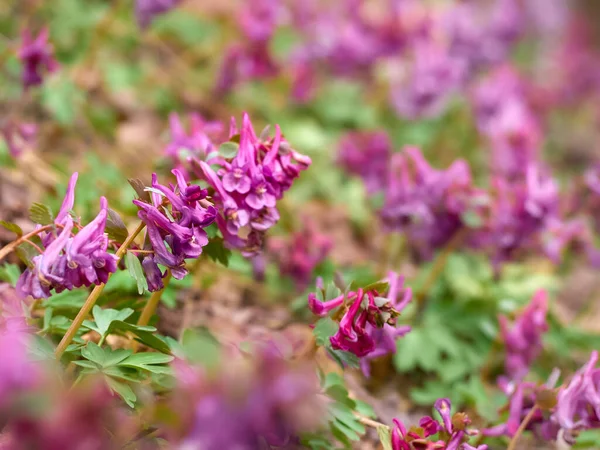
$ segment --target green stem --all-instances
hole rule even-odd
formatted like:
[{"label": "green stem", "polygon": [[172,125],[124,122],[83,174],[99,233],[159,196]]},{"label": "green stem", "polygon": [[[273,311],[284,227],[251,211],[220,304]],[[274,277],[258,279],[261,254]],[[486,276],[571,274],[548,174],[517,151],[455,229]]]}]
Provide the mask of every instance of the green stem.
[{"label": "green stem", "polygon": [[[150,319],[156,310],[163,292],[168,287],[171,277],[171,271],[167,268],[167,272],[163,282],[163,288],[157,291],[153,292],[150,298],[144,307],[137,324],[139,326],[145,326],[149,324]],[[134,353],[137,349],[137,342],[134,342],[133,347]]]},{"label": "green stem", "polygon": [[538,408],[536,403],[529,412],[524,418],[515,434],[512,438],[506,450],[515,450],[517,444],[520,437],[523,433]]},{"label": "green stem", "polygon": [[[55,355],[57,359],[61,358],[65,351],[72,341],[81,325],[92,309],[103,290],[106,284],[101,284],[94,287],[87,299],[58,345],[55,351]],[[143,229],[145,227],[145,223],[141,222],[135,230],[129,235],[125,241],[119,248],[115,254],[119,262],[124,255],[129,247],[137,236]]]},{"label": "green stem", "polygon": [[22,243],[29,241],[29,239],[43,232],[52,230],[54,226],[53,224],[49,225],[46,225],[42,227],[24,235],[13,241],[8,244],[1,249],[0,250],[0,261],[3,259]]}]

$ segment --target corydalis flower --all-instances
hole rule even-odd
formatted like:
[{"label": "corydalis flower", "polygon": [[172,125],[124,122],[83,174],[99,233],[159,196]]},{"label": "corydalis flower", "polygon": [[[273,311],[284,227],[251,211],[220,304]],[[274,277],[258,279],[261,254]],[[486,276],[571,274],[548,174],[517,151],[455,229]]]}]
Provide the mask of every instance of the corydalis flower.
[{"label": "corydalis flower", "polygon": [[3,137],[10,153],[12,157],[18,157],[25,148],[33,143],[37,134],[37,126],[32,123],[18,123],[13,121],[9,121],[4,124],[0,130],[0,133]]},{"label": "corydalis flower", "polygon": [[501,316],[499,317],[502,338],[506,348],[505,371],[510,380],[519,381],[525,377],[529,371],[531,365],[540,353],[542,349],[542,339],[543,335],[548,329],[546,318],[548,306],[547,299],[547,295],[545,291],[539,290],[534,295],[530,303],[516,319],[510,327],[507,317]]},{"label": "corydalis flower", "polygon": [[23,65],[22,78],[22,82],[25,89],[42,83],[44,72],[51,73],[58,69],[59,66],[54,57],[52,45],[48,41],[49,33],[47,28],[43,28],[35,39],[28,28],[22,32],[22,44],[17,54]]},{"label": "corydalis flower", "polygon": [[214,222],[217,212],[215,208],[204,200],[207,194],[206,190],[196,185],[189,185],[180,171],[174,169],[172,172],[177,180],[177,186],[166,186],[159,184],[156,174],[152,174],[152,181],[151,204],[138,200],[133,201],[140,209],[138,213],[139,218],[147,225],[147,236],[151,244],[154,254],[144,259],[143,266],[149,282],[149,290],[157,290],[163,287],[157,263],[167,267],[176,279],[182,279],[187,273],[185,266],[185,258],[195,259],[199,257],[202,252],[202,247],[208,244],[208,237],[204,229]]},{"label": "corydalis flower", "polygon": [[451,402],[444,398],[436,401],[434,407],[441,417],[442,421],[438,421],[429,416],[424,416],[420,419],[418,427],[414,426],[407,430],[405,425],[399,419],[394,419],[391,442],[393,450],[415,450],[419,449],[428,450],[487,450],[487,444],[474,447],[467,442],[470,437],[478,434],[477,430],[467,428],[471,421],[465,413],[459,412],[451,415]]},{"label": "corydalis flower", "polygon": [[[215,172],[208,162],[191,159],[200,176],[215,190],[213,198],[221,214],[217,218],[217,224],[228,246],[239,249],[248,257],[261,251],[265,232],[275,224],[280,217],[275,204],[291,186],[294,179],[312,163],[309,158],[294,151],[282,137],[279,127],[275,126],[275,134],[273,138],[256,136],[248,115],[244,114],[241,129],[239,133],[239,149],[233,158],[214,158],[209,161],[221,167]],[[238,134],[235,122],[231,123],[230,140]]]},{"label": "corydalis flower", "polygon": [[531,165],[526,170],[525,179],[510,182],[503,178],[497,177],[493,180],[494,186],[494,195],[490,205],[489,218],[478,234],[479,242],[491,249],[494,264],[498,265],[504,261],[514,259],[520,251],[543,248],[543,239],[544,233],[557,220],[559,198],[557,184],[552,178],[537,166]]},{"label": "corydalis flower", "polygon": [[[374,340],[375,344],[373,351],[361,358],[360,363],[361,369],[364,375],[370,377],[370,361],[381,357],[387,355],[396,353],[396,340],[410,332],[411,327],[406,325],[402,326],[394,326],[386,323],[380,328],[368,323],[366,327],[368,332]],[[412,300],[412,291],[410,287],[404,287],[404,278],[393,272],[389,272],[388,277],[389,289],[387,294],[387,298],[395,311],[401,313]]]},{"label": "corydalis flower", "polygon": [[388,174],[389,160],[391,155],[391,144],[389,138],[385,132],[352,132],[346,134],[341,140],[339,145],[338,160],[344,169],[353,174],[360,176],[363,180],[369,194],[374,194],[380,191],[384,188],[386,179]]},{"label": "corydalis flower", "polygon": [[40,382],[41,372],[39,366],[28,356],[27,343],[31,336],[22,330],[0,326],[0,350],[3,360],[0,366],[0,417],[10,412],[10,406],[18,394],[32,388]]},{"label": "corydalis flower", "polygon": [[198,114],[192,113],[189,118],[190,126],[189,134],[185,129],[179,117],[176,113],[171,113],[169,117],[170,127],[170,139],[168,144],[164,150],[164,154],[172,159],[175,164],[177,169],[185,173],[181,165],[181,161],[186,161],[188,156],[193,156],[205,161],[210,152],[214,150],[213,140],[219,137],[223,131],[224,127],[222,123],[217,121],[206,121]]},{"label": "corydalis flower", "polygon": [[35,256],[32,260],[33,268],[28,268],[20,277],[17,284],[17,290],[23,298],[29,295],[35,298],[49,298],[51,290],[60,291],[96,284],[106,283],[110,274],[116,271],[117,257],[107,252],[108,246],[108,239],[105,230],[108,208],[107,200],[102,196],[100,200],[100,211],[95,219],[73,235],[74,222],[70,214],[74,203],[74,190],[78,175],[74,173],[70,180],[64,201],[55,220],[56,230],[41,236],[42,243],[45,248],[42,254]]},{"label": "corydalis flower", "polygon": [[167,12],[176,7],[181,0],[136,0],[135,7],[135,14],[139,27],[143,29],[147,28],[155,18]]},{"label": "corydalis flower", "polygon": [[418,148],[408,147],[401,153],[392,155],[385,193],[384,205],[380,213],[383,223],[388,230],[404,232],[408,235],[410,244],[420,258],[430,258],[434,251],[444,246],[464,225],[462,216],[471,206],[472,202],[479,193],[472,185],[470,172],[467,163],[461,160],[454,162],[447,170],[436,170],[429,165]]},{"label": "corydalis flower", "polygon": [[598,352],[594,351],[589,360],[574,376],[569,383],[560,390],[557,396],[557,402],[555,410],[550,420],[560,428],[559,436],[571,445],[575,443],[579,431],[600,428],[600,369],[596,367],[598,360]]},{"label": "corydalis flower", "polygon": [[[361,288],[335,297],[331,299],[325,299],[325,293],[322,289],[308,295],[308,304],[310,311],[319,316],[325,316],[330,312],[339,308],[343,308],[343,315],[340,321],[338,331],[330,339],[333,348],[350,352],[359,357],[365,357],[372,354],[377,357],[391,352],[392,348],[390,341],[408,332],[410,328],[404,327],[396,328],[396,319],[411,299],[411,291],[406,289],[398,302],[398,293],[402,290],[402,281],[396,274],[390,273],[390,278],[388,298],[382,297],[376,288],[365,290]],[[363,369],[368,375],[368,360],[364,361]]]},{"label": "corydalis flower", "polygon": [[[319,386],[313,370],[307,367],[288,363],[276,349],[267,348],[254,351],[251,359],[238,356],[228,358],[227,365],[218,370],[218,377],[199,376],[195,380],[193,370],[178,371],[184,375],[174,393],[177,410],[190,410],[192,420],[177,448],[201,448],[206,450],[237,449],[277,448],[289,448],[298,442],[298,433],[309,431],[320,423],[320,416],[324,409],[319,398]],[[222,423],[228,423],[227,433],[222,432]]]},{"label": "corydalis flower", "polygon": [[314,269],[324,260],[332,245],[331,239],[319,233],[313,221],[307,220],[304,227],[300,231],[293,234],[288,241],[281,238],[273,238],[268,241],[268,246],[269,252],[277,262],[281,273],[291,277],[296,284],[296,288],[300,291],[304,290],[310,282]]},{"label": "corydalis flower", "polygon": [[415,46],[414,53],[414,60],[410,66],[408,72],[403,80],[392,88],[392,103],[397,112],[403,117],[411,119],[436,116],[442,112],[452,95],[459,86],[464,75],[464,66],[461,61],[450,57],[443,49],[432,43],[424,42]]}]

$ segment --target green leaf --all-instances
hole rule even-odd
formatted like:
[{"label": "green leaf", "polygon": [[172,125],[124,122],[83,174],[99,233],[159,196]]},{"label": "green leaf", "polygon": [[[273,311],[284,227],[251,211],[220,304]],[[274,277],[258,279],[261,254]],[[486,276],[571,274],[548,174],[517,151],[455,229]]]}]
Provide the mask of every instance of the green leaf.
[{"label": "green leaf", "polygon": [[51,360],[55,360],[54,350],[54,346],[49,341],[45,339],[41,336],[33,334],[31,339],[28,340],[28,350],[30,354],[34,359],[42,361]]},{"label": "green leaf", "polygon": [[224,143],[219,146],[219,154],[223,157],[227,159],[230,159],[235,157],[239,150],[239,143],[229,141]]},{"label": "green leaf", "polygon": [[323,346],[329,343],[329,338],[337,332],[339,327],[338,323],[329,318],[328,316],[317,321],[313,330],[313,334],[315,337],[317,345]]},{"label": "green leaf", "polygon": [[129,356],[118,364],[121,366],[145,370],[154,373],[171,373],[170,367],[162,365],[174,360],[172,356],[160,353],[148,352],[143,353],[137,353]]},{"label": "green leaf", "polygon": [[110,333],[117,331],[132,332],[137,336],[137,340],[147,346],[163,353],[170,353],[170,348],[168,344],[154,333],[156,332],[156,328],[149,326],[140,326],[117,320],[114,320],[111,324],[108,331]]},{"label": "green leaf", "polygon": [[361,286],[358,282],[353,281],[350,286],[350,290],[355,291],[360,288],[362,288],[364,292],[371,291],[376,291],[381,294],[387,292],[390,284],[386,281],[379,281],[371,283],[365,286]]},{"label": "green leaf", "polygon": [[42,92],[41,101],[44,107],[53,115],[56,120],[63,125],[69,125],[73,123],[78,113],[79,106],[84,98],[83,91],[78,88],[75,83],[68,78],[65,71],[65,76],[59,75],[51,78],[49,81],[44,83],[41,88]]},{"label": "green leaf", "polygon": [[31,220],[35,223],[42,225],[47,225],[53,223],[53,214],[50,208],[44,204],[38,203],[33,203],[29,210],[29,216]]},{"label": "green leaf", "polygon": [[10,283],[14,288],[21,274],[19,267],[15,264],[5,264],[0,267],[0,280]]},{"label": "green leaf", "polygon": [[121,397],[125,401],[127,405],[133,408],[137,398],[130,386],[122,382],[116,380],[106,375],[105,380],[110,389]]},{"label": "green leaf", "polygon": [[198,363],[208,368],[216,367],[220,360],[221,347],[218,341],[205,329],[186,329],[183,333],[181,341],[181,346],[185,356],[191,363]]},{"label": "green leaf", "polygon": [[105,360],[105,354],[101,347],[93,342],[88,342],[85,348],[81,349],[81,355],[85,358],[91,361],[97,363],[101,368],[104,364]]},{"label": "green leaf", "polygon": [[[97,305],[93,309],[93,316],[95,321],[96,327],[92,329],[96,330],[103,338],[107,334],[113,321],[123,321],[133,314],[134,310],[130,308],[125,308],[121,310],[109,309],[103,309]],[[90,325],[85,324],[90,328]]]},{"label": "green leaf", "polygon": [[122,243],[127,239],[128,235],[128,230],[119,214],[115,211],[109,208],[106,223],[105,230],[109,238],[117,242]]},{"label": "green leaf", "polygon": [[117,365],[127,358],[132,355],[132,351],[128,349],[118,349],[114,350],[109,347],[102,348],[93,342],[88,342],[85,348],[81,349],[81,355],[88,360],[94,363],[101,369]]},{"label": "green leaf", "polygon": [[0,226],[14,233],[19,237],[23,235],[23,231],[22,231],[21,227],[14,223],[9,222],[2,220],[0,222]]},{"label": "green leaf", "polygon": [[210,257],[213,261],[218,262],[228,268],[229,260],[231,256],[232,252],[224,246],[224,242],[222,238],[212,238],[206,246],[203,247],[203,252]]},{"label": "green leaf", "polygon": [[392,438],[392,431],[390,427],[384,426],[378,426],[377,429],[378,436],[381,443],[383,447],[383,450],[393,450],[392,445],[391,436]]},{"label": "green leaf", "polygon": [[148,287],[147,283],[142,266],[137,256],[131,252],[127,252],[125,258],[127,267],[130,274],[134,280],[136,280],[138,291],[141,296]]}]

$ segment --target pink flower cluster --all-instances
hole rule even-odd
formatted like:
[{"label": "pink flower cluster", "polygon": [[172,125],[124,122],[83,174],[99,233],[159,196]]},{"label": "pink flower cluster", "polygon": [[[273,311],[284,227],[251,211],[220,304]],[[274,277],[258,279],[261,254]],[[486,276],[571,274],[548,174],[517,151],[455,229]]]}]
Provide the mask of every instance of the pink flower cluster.
[{"label": "pink flower cluster", "polygon": [[436,401],[434,407],[442,419],[441,423],[429,416],[425,416],[420,419],[418,427],[411,427],[408,431],[401,421],[394,419],[394,427],[392,431],[392,450],[415,450],[419,449],[428,450],[488,450],[488,445],[471,446],[468,442],[469,438],[478,434],[478,430],[467,428],[472,422],[465,413],[458,412],[451,416],[451,403],[449,399],[443,398]]},{"label": "pink flower cluster", "polygon": [[[279,213],[276,207],[277,202],[291,186],[295,178],[312,163],[310,158],[295,151],[283,137],[278,126],[275,126],[275,137],[256,136],[248,115],[244,114],[239,133],[236,124],[232,121],[229,139],[239,141],[237,153],[232,157],[217,156],[205,161],[194,158],[190,158],[198,176],[206,181],[214,190],[213,200],[220,213],[217,217],[217,224],[227,244],[232,248],[240,249],[244,255],[253,256],[262,250],[265,232],[279,220]],[[216,172],[212,166],[217,166]]]},{"label": "pink flower cluster", "polygon": [[339,329],[330,339],[333,348],[350,352],[361,358],[368,358],[363,361],[363,370],[368,374],[368,361],[389,353],[395,353],[395,339],[410,331],[410,327],[404,326],[396,327],[396,320],[399,315],[412,299],[412,291],[408,288],[403,288],[403,279],[391,271],[388,277],[388,291],[386,297],[382,297],[380,292],[376,289],[362,288],[342,294],[332,299],[324,299],[325,292],[310,293],[308,297],[308,307],[315,314],[322,317],[335,310],[334,316],[340,316]]},{"label": "pink flower cluster", "polygon": [[[64,201],[54,221],[54,230],[41,234],[41,240],[44,247],[43,252],[32,259],[33,267],[25,270],[20,277],[17,284],[17,290],[23,298],[29,295],[35,298],[48,298],[51,290],[59,292],[84,286],[88,286],[106,283],[110,274],[117,270],[117,259],[115,255],[107,252],[109,241],[105,231],[108,209],[107,199],[101,196],[100,203],[100,211],[95,219],[82,228],[74,222],[71,213],[74,203],[74,191],[78,175],[76,171],[70,179]],[[73,227],[80,229],[73,235]]]}]

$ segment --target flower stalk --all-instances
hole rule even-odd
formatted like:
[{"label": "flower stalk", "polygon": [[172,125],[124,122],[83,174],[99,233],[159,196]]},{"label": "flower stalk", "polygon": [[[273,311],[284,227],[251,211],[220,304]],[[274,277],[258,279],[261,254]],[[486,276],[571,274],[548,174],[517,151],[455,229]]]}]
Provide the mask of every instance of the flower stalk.
[{"label": "flower stalk", "polygon": [[43,232],[50,231],[54,227],[53,223],[39,228],[29,233],[25,234],[17,239],[11,242],[5,246],[0,250],[0,261],[2,260],[13,251],[21,244],[27,242],[33,245],[30,241],[31,238]]},{"label": "flower stalk", "polygon": [[[56,348],[55,353],[56,358],[60,359],[72,341],[81,325],[92,309],[103,290],[106,284],[99,284],[93,289],[67,331]],[[141,222],[138,226],[127,238],[124,243],[120,246],[115,255],[119,262],[124,255],[137,236],[143,229],[145,227],[145,223]]]},{"label": "flower stalk", "polygon": [[[157,291],[153,292],[150,298],[144,307],[137,324],[139,326],[145,326],[149,324],[150,319],[155,312],[163,292],[168,287],[171,277],[171,271],[167,268],[167,272],[163,281],[163,288]],[[134,341],[132,347],[134,351],[137,351],[138,343]]]},{"label": "flower stalk", "polygon": [[512,438],[506,450],[515,450],[517,444],[520,437],[523,433],[536,412],[539,408],[537,404],[535,404],[524,418],[516,432]]}]

